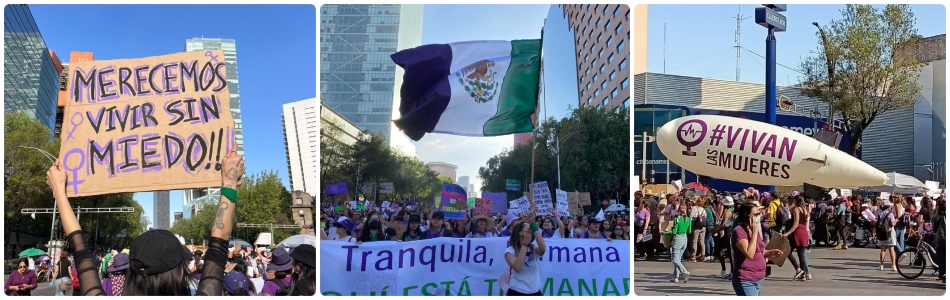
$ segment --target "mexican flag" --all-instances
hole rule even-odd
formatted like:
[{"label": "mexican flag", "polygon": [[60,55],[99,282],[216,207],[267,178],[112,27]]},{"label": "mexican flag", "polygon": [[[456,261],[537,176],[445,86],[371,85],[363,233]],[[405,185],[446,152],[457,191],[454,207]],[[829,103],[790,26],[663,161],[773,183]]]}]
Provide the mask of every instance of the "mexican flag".
[{"label": "mexican flag", "polygon": [[431,132],[467,136],[494,136],[525,132],[531,132],[534,128],[531,116],[536,110],[539,92],[539,78],[541,63],[541,40],[516,40],[512,41],[472,41],[447,44],[429,44],[391,54],[392,60],[406,71],[400,93],[401,101],[399,110],[402,117],[394,122],[409,138],[418,141],[427,133]]}]

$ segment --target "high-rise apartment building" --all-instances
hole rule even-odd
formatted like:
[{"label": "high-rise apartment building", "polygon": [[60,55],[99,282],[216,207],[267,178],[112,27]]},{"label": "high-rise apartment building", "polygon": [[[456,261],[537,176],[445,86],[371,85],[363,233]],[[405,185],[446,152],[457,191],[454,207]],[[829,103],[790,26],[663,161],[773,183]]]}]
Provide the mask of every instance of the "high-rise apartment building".
[{"label": "high-rise apartment building", "polygon": [[[235,125],[235,130],[234,134],[238,149],[237,151],[239,155],[244,155],[243,139],[243,130],[240,103],[240,94],[237,57],[236,52],[236,43],[234,39],[206,38],[202,37],[200,38],[193,38],[185,41],[185,51],[223,50],[226,67],[226,78],[230,95],[230,109]],[[216,187],[209,189],[192,189],[183,191],[183,199],[186,204],[191,203],[196,199],[218,192]]]},{"label": "high-rise apartment building", "polygon": [[579,105],[613,108],[621,106],[629,107],[630,101],[629,55],[630,51],[630,9],[628,5],[606,4],[575,4],[571,5],[563,5],[563,10],[574,32],[575,56],[577,74]]},{"label": "high-rise apartment building", "polygon": [[60,74],[62,67],[58,59],[54,59],[49,51],[27,4],[8,4],[4,8],[4,112],[11,112],[21,111],[38,120],[49,129],[51,138],[55,131],[56,111]]},{"label": "high-rise apartment building", "polygon": [[402,83],[403,70],[392,62],[390,55],[398,51],[421,45],[423,5],[373,4],[335,4],[320,6],[320,94],[323,104],[335,111],[364,131],[380,133],[395,148],[408,155],[415,156],[415,147],[408,138],[392,125],[391,120],[398,118],[399,90]]},{"label": "high-rise apartment building", "polygon": [[458,166],[443,162],[429,162],[425,164],[432,170],[441,176],[445,176],[450,178],[451,183],[456,183],[456,174]]},{"label": "high-rise apartment building", "polygon": [[458,179],[458,185],[464,188],[467,192],[471,193],[470,186],[470,177],[468,176],[459,176]]},{"label": "high-rise apartment building", "polygon": [[313,98],[296,102],[284,104],[282,118],[284,140],[291,191],[303,191],[310,195],[317,195],[319,190],[317,182],[317,151],[319,147],[318,136],[318,125],[319,121],[317,107],[317,99]]},{"label": "high-rise apartment building", "polygon": [[169,191],[155,191],[153,194],[153,217],[152,224],[154,229],[164,229],[166,230],[170,228],[170,218]]}]

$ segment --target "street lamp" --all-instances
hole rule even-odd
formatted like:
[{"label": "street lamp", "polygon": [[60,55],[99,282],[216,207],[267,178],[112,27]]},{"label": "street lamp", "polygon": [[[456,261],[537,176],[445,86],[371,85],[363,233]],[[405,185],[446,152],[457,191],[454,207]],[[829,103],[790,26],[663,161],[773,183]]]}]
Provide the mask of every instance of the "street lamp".
[{"label": "street lamp", "polygon": [[834,96],[834,85],[835,81],[834,77],[835,67],[829,53],[829,47],[827,35],[821,26],[816,21],[811,24],[817,27],[821,36],[828,74],[828,83],[829,89],[827,98],[829,111],[828,116],[828,123],[829,127],[833,132],[835,129],[833,108]]},{"label": "street lamp", "polygon": [[[560,164],[560,138],[556,136],[556,147],[557,167],[558,185],[558,189],[562,189],[561,183]],[[564,137],[565,140],[569,138],[571,136],[577,133],[591,131],[593,130],[577,130],[579,131],[575,131],[568,134]]]}]

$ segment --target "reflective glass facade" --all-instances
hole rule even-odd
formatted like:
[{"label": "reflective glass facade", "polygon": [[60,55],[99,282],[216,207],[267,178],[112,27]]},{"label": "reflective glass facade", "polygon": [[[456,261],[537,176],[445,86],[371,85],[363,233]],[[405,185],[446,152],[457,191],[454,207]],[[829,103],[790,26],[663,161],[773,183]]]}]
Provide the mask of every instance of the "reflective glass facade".
[{"label": "reflective glass facade", "polygon": [[394,97],[397,87],[397,66],[390,60],[390,55],[400,50],[417,46],[421,43],[421,35],[422,9],[421,5],[382,5],[354,4],[352,5],[324,5],[320,7],[320,94],[323,104],[335,111],[365,131],[378,132],[391,142],[391,126],[393,117]]},{"label": "reflective glass facade", "polygon": [[11,4],[5,6],[4,11],[4,108],[5,112],[21,111],[36,119],[49,128],[51,138],[55,128],[57,99],[58,95],[60,74],[47,48],[44,40],[27,5]]},{"label": "reflective glass facade", "polygon": [[544,23],[542,52],[543,56],[542,97],[542,104],[544,108],[541,113],[542,119],[553,118],[560,119],[570,115],[570,109],[577,108],[579,103],[577,82],[579,73],[574,65],[575,43],[574,32],[568,21],[562,5],[551,5]]},{"label": "reflective glass facade", "polygon": [[242,122],[240,104],[240,92],[238,76],[238,68],[236,52],[236,42],[232,39],[208,38],[194,38],[186,41],[185,51],[216,50],[224,50],[226,69],[226,74],[230,96],[230,107],[235,124],[235,138],[238,145],[238,155],[244,155]]}]

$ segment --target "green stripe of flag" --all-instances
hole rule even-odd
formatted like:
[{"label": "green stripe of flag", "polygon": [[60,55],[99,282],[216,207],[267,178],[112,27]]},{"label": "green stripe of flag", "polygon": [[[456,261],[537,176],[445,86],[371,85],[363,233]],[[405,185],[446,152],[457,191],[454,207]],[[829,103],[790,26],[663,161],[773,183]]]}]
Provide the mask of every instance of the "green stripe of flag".
[{"label": "green stripe of flag", "polygon": [[535,112],[538,100],[541,59],[541,40],[511,40],[511,62],[502,83],[497,112],[494,117],[488,120],[483,127],[484,136],[494,136],[525,132],[531,132],[534,128],[530,116]]}]

